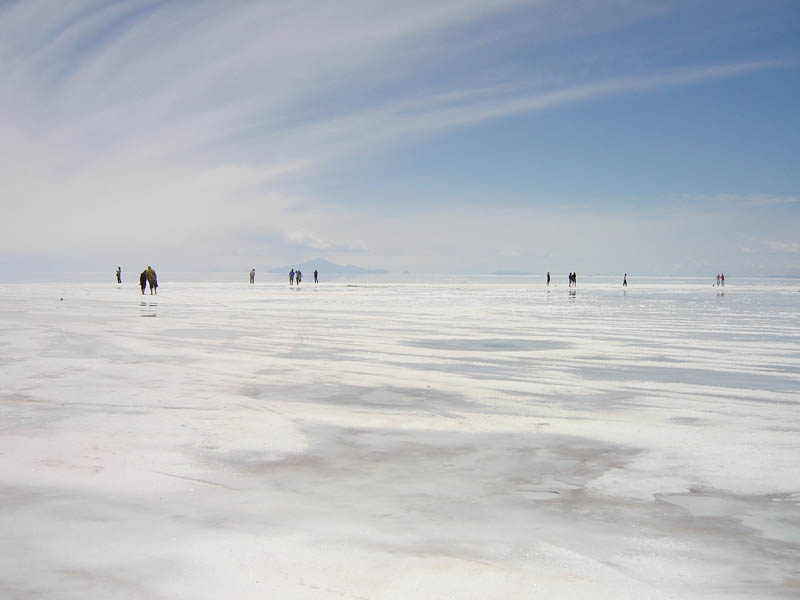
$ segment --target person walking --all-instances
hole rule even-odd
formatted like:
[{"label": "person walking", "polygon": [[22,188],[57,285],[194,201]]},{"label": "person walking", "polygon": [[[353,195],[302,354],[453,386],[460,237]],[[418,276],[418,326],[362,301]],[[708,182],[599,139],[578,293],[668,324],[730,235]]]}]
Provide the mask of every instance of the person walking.
[{"label": "person walking", "polygon": [[318,283],[318,271],[315,269],[313,273],[314,279],[315,284]]},{"label": "person walking", "polygon": [[121,278],[121,267],[118,266],[117,270],[116,271],[116,276],[118,284],[120,284],[122,283]]},{"label": "person walking", "polygon": [[549,288],[551,277],[550,273],[548,270],[546,277],[546,284]]},{"label": "person walking", "polygon": [[298,285],[301,283],[302,275],[301,271],[298,269],[295,274],[296,285],[297,284]]},{"label": "person walking", "polygon": [[721,273],[720,276],[720,282],[723,287],[725,284],[725,278],[724,273]]},{"label": "person walking", "polygon": [[627,275],[625,272],[623,279],[623,284],[622,282],[623,287],[627,287]]},{"label": "person walking", "polygon": [[144,270],[140,275],[140,282],[141,292],[143,296],[145,294],[145,290],[147,283],[147,270]]},{"label": "person walking", "polygon": [[293,285],[294,283],[295,272],[293,268],[292,268],[289,273],[289,279],[290,285]]},{"label": "person walking", "polygon": [[150,294],[153,295],[154,293],[157,295],[158,282],[157,281],[157,275],[154,269],[149,265],[146,270],[146,279],[149,284],[150,288]]},{"label": "person walking", "polygon": [[250,284],[254,284],[255,274],[255,270],[256,269],[252,268],[249,275],[249,280]]}]

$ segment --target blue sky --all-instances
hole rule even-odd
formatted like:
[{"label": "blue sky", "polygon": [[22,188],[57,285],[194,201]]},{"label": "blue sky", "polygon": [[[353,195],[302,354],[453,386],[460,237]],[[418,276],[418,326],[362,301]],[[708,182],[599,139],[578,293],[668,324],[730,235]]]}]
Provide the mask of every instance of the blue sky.
[{"label": "blue sky", "polygon": [[301,262],[311,257],[419,273],[478,273],[506,270],[693,275],[800,273],[800,19],[797,2],[499,1],[342,2],[8,2],[0,4],[0,176],[4,217],[0,225],[0,270],[99,270],[155,264],[162,270],[246,270]]}]

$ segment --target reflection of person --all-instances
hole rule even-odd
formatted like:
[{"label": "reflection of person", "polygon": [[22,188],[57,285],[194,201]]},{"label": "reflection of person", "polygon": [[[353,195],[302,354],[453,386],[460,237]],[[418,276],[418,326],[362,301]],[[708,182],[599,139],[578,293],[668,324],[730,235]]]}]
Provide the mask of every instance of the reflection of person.
[{"label": "reflection of person", "polygon": [[251,269],[249,276],[250,280],[250,284],[254,284],[255,274],[255,268]]},{"label": "reflection of person", "polygon": [[117,271],[116,269],[116,276],[118,284],[120,284],[122,283],[121,278],[121,267],[118,267]]},{"label": "reflection of person", "polygon": [[150,287],[150,294],[153,295],[154,293],[157,295],[158,282],[157,281],[157,275],[154,269],[150,266],[148,266],[145,272],[147,281]]},{"label": "reflection of person", "polygon": [[313,273],[314,278],[314,282],[317,283],[318,283],[318,271],[315,269]]},{"label": "reflection of person", "polygon": [[146,286],[147,284],[147,270],[144,270],[140,275],[140,283],[141,291],[142,295],[144,295]]}]

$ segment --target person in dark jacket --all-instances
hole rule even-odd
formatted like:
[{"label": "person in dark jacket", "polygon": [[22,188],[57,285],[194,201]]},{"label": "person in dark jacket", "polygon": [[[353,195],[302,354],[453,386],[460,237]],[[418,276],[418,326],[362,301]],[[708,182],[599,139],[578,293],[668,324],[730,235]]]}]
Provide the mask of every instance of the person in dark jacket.
[{"label": "person in dark jacket", "polygon": [[147,270],[144,270],[140,275],[140,282],[141,292],[143,296],[145,294],[145,290],[147,283]]},{"label": "person in dark jacket", "polygon": [[157,295],[158,282],[157,281],[157,275],[154,269],[150,266],[148,266],[145,272],[147,281],[150,287],[150,294],[153,295],[154,293]]},{"label": "person in dark jacket", "polygon": [[120,284],[122,283],[121,278],[121,267],[118,267],[117,271],[116,269],[116,276],[118,284]]}]

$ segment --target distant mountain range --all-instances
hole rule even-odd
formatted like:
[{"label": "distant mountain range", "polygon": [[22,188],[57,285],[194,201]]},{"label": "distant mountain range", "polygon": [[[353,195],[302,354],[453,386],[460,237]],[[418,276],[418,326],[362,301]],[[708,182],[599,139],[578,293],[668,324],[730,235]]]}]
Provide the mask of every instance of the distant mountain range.
[{"label": "distant mountain range", "polygon": [[273,268],[267,271],[271,273],[288,273],[292,269],[301,269],[306,279],[311,278],[315,269],[319,271],[320,278],[327,278],[362,275],[369,274],[385,274],[390,272],[385,269],[368,269],[353,265],[340,265],[321,258],[317,258],[303,263]]}]

